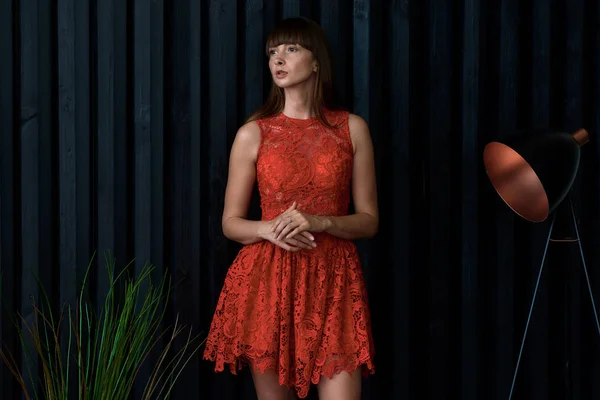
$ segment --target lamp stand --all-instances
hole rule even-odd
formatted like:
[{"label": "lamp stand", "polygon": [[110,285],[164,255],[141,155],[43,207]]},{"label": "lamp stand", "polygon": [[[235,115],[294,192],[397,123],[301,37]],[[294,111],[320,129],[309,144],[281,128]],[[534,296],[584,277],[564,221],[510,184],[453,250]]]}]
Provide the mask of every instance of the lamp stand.
[{"label": "lamp stand", "polygon": [[[545,263],[549,243],[552,241],[552,233],[556,219],[557,212],[556,210],[553,214],[551,223],[546,241],[542,259],[539,271],[527,320],[524,333],[522,340],[517,362],[514,373],[509,398],[511,400],[513,395],[517,375],[525,343],[532,314],[536,299],[541,278]],[[586,264],[574,210],[570,197],[569,196],[568,202],[570,213],[572,218],[572,222],[576,237],[573,241],[578,243],[581,260],[583,267],[594,314],[597,329],[600,337],[600,323],[591,286],[591,284]]]}]

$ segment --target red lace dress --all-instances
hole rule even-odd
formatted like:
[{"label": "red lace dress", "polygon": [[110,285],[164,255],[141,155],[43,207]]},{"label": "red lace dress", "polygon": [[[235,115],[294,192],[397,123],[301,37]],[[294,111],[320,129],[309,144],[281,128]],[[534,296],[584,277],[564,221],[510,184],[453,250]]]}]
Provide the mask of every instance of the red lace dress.
[{"label": "red lace dress", "polygon": [[[311,382],[317,384],[323,374],[330,377],[341,371],[352,371],[361,366],[363,377],[374,372],[374,351],[367,298],[359,257],[354,243],[325,233],[314,233],[317,248],[289,252],[267,241],[244,246],[228,270],[206,343],[204,358],[216,362],[214,371],[222,371],[227,363],[233,374],[251,359],[259,371],[275,370],[281,384],[295,389],[299,397],[306,397]],[[328,129],[315,118],[303,120],[289,118],[283,114],[257,121],[262,133],[257,162],[257,177],[263,220],[271,220],[286,210],[296,200],[300,211],[314,215],[347,216],[350,197],[353,160],[353,148],[349,133],[347,112],[327,111],[327,120],[342,127],[338,129]]]}]

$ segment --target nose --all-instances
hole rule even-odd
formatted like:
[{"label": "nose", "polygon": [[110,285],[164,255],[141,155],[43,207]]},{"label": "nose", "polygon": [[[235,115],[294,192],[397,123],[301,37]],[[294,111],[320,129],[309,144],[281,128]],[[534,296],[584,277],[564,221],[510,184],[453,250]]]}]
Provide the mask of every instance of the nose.
[{"label": "nose", "polygon": [[280,66],[284,64],[284,62],[282,58],[278,57],[277,57],[275,61],[275,65],[276,65]]}]

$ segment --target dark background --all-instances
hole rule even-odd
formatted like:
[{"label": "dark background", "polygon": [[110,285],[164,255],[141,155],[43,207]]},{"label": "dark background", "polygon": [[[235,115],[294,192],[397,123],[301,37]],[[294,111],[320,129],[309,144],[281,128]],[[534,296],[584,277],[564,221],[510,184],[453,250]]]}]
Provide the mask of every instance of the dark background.
[{"label": "dark background", "polygon": [[[84,271],[93,253],[112,251],[121,266],[135,258],[135,269],[147,261],[183,280],[172,296],[170,319],[176,312],[199,333],[206,333],[227,268],[239,248],[223,237],[220,224],[230,144],[240,124],[262,102],[270,83],[263,50],[265,36],[281,17],[305,15],[321,23],[330,38],[338,87],[345,106],[368,121],[375,145],[381,217],[380,233],[371,241],[359,241],[371,302],[376,349],[377,374],[364,381],[364,399],[505,399],[508,393],[549,224],[530,224],[515,216],[498,198],[486,177],[481,161],[484,144],[517,128],[552,127],[569,132],[584,126],[591,132],[591,142],[582,149],[582,165],[572,194],[593,287],[600,293],[600,159],[600,0],[431,0],[427,1],[325,0],[320,1],[92,0],[0,0],[0,256],[4,297],[0,327],[4,345],[15,350],[16,338],[7,313],[20,311],[29,320],[32,316],[30,296],[40,296],[32,272],[39,274],[57,308],[61,302],[73,303]],[[600,398],[600,344],[576,244],[552,244],[521,365],[515,399]],[[196,356],[181,377],[177,399],[255,399],[249,373],[213,375],[212,365]],[[0,369],[0,398],[14,399],[19,391],[4,365]],[[108,285],[103,268],[95,270],[93,287],[100,291]]]}]

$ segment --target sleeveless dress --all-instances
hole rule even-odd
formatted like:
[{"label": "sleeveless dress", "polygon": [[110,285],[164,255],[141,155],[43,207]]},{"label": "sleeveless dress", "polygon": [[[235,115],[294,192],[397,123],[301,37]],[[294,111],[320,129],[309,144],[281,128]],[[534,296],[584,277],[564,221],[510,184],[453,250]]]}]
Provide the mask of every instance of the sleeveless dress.
[{"label": "sleeveless dress", "polygon": [[[336,373],[361,368],[363,376],[374,373],[374,349],[367,296],[359,255],[353,242],[325,233],[313,233],[318,247],[290,253],[266,240],[243,247],[228,270],[208,334],[203,359],[215,361],[215,372],[223,371],[227,363],[233,375],[251,360],[260,373],[273,369],[278,375],[279,384],[295,389],[300,398],[306,397],[311,383],[317,384],[323,375],[331,377]],[[299,210],[307,214],[327,216],[347,216],[351,192],[353,149],[348,126],[348,112],[326,110],[325,115],[329,123],[340,128],[331,129],[323,125],[315,118],[304,120],[287,117],[283,113],[257,121],[261,131],[261,140],[257,160],[257,180],[263,220],[275,219],[297,200]]]}]

